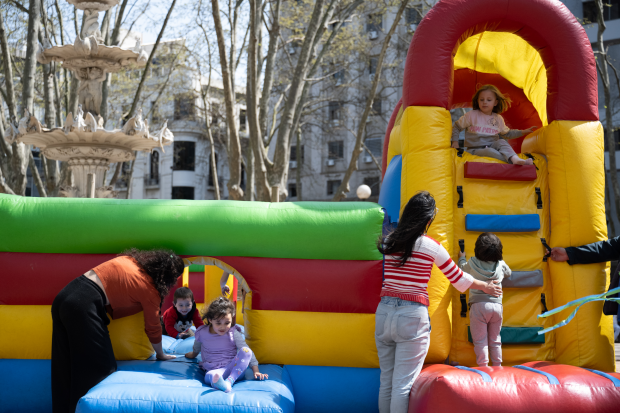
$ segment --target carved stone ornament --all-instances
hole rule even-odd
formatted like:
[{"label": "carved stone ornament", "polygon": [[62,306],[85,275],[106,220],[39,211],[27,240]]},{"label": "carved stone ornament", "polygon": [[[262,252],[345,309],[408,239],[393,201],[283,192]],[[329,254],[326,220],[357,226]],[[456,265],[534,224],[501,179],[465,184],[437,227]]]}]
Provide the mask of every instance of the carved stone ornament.
[{"label": "carved stone ornament", "polygon": [[118,196],[118,192],[114,190],[113,186],[101,186],[103,187],[98,187],[95,192],[95,197],[98,198],[115,198]]},{"label": "carved stone ornament", "polygon": [[78,9],[82,10],[91,9],[99,11],[105,11],[115,6],[119,3],[119,0],[67,0],[68,3],[74,5]]},{"label": "carved stone ornament", "polygon": [[80,197],[80,192],[78,187],[74,186],[61,186],[59,189],[59,196],[61,197],[72,198],[76,198]]},{"label": "carved stone ornament", "polygon": [[[93,37],[87,37],[88,46],[85,39],[76,39],[77,46],[71,45],[55,46],[49,49],[46,49],[37,54],[37,58],[40,63],[45,64],[51,61],[62,63],[64,68],[71,70],[75,70],[83,68],[97,67],[103,70],[107,73],[114,73],[119,71],[128,66],[143,67],[146,65],[146,60],[139,60],[140,54],[132,50],[125,49],[117,46],[108,46],[94,43],[90,40]],[[96,52],[94,49],[96,44]]]},{"label": "carved stone ornament", "polygon": [[108,162],[122,162],[129,161],[134,159],[133,151],[125,148],[113,148],[102,146],[96,146],[85,144],[80,145],[70,146],[54,146],[43,149],[43,153],[47,158],[56,160],[67,161],[72,160],[76,157],[88,157],[105,159]]}]

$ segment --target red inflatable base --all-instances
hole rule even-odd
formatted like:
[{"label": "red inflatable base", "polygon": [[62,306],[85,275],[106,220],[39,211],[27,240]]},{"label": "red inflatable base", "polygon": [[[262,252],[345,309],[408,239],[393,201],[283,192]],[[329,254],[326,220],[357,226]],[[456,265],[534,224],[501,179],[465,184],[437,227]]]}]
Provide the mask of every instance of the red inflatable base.
[{"label": "red inflatable base", "polygon": [[495,164],[494,163],[472,162],[466,162],[464,169],[464,177],[472,179],[508,180],[513,181],[533,181],[537,179],[536,167],[532,165]]},{"label": "red inflatable base", "polygon": [[444,365],[425,365],[410,394],[409,413],[431,413],[447,412],[470,413],[495,412],[512,413],[613,413],[620,412],[620,380],[620,374],[595,372],[583,368],[546,362],[528,362],[519,367],[505,367],[461,368]]}]

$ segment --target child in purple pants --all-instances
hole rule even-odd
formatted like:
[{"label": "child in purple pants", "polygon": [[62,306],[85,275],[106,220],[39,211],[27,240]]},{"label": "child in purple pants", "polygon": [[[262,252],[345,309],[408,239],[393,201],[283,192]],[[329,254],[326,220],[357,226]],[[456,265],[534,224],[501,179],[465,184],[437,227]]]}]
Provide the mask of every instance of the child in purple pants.
[{"label": "child in purple pants", "polygon": [[235,303],[221,296],[212,302],[201,317],[207,324],[198,328],[195,333],[195,341],[192,351],[185,354],[186,358],[195,358],[200,350],[202,358],[201,366],[206,372],[204,381],[212,387],[229,393],[235,381],[243,374],[249,366],[253,371],[255,379],[263,380],[268,378],[267,374],[260,373],[257,361],[252,352],[245,342],[244,338],[238,326],[232,324],[235,317]]},{"label": "child in purple pants", "polygon": [[[500,335],[503,318],[502,296],[494,297],[479,290],[470,290],[469,300],[470,308],[470,329],[478,366],[488,366],[490,353],[491,361],[493,366],[501,366],[502,360],[501,339]],[[459,267],[479,281],[501,283],[503,279],[511,276],[511,270],[502,259],[503,247],[501,241],[494,233],[483,233],[478,238],[475,245],[475,255],[468,262],[464,252],[459,252]]]}]

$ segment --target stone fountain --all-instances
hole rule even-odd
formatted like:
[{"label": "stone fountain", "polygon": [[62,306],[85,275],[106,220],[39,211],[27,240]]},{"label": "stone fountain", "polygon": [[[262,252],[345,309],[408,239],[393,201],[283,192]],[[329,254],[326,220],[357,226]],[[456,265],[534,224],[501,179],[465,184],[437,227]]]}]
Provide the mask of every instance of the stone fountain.
[{"label": "stone fountain", "polygon": [[107,74],[145,66],[148,56],[139,43],[131,49],[105,45],[99,29],[98,14],[118,4],[119,0],[66,0],[84,12],[84,26],[83,39],[79,35],[73,45],[53,46],[40,44],[36,59],[42,64],[59,61],[79,79],[78,100],[79,105],[76,114],[69,113],[62,127],[46,128],[26,110],[18,123],[13,119],[5,135],[11,142],[15,140],[38,147],[47,158],[54,160],[67,161],[73,178],[71,186],[60,187],[60,196],[66,197],[113,198],[118,195],[111,186],[105,186],[104,176],[112,162],[125,162],[135,159],[134,151],[151,152],[154,148],[172,144],[174,137],[165,125],[152,135],[149,131],[148,121],[142,118],[142,110],[138,109],[136,116],[128,120],[121,129],[109,130],[104,129],[100,109],[102,98],[102,82],[106,79]]}]

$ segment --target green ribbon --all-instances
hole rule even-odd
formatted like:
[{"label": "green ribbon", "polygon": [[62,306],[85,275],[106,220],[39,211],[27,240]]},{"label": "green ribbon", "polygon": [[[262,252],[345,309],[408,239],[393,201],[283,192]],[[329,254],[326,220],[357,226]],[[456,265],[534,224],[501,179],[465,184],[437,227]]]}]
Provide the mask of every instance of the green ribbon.
[{"label": "green ribbon", "polygon": [[574,317],[581,306],[587,303],[597,301],[613,301],[620,304],[620,298],[609,298],[608,295],[612,295],[620,292],[620,287],[618,287],[601,294],[591,295],[574,300],[564,305],[546,312],[537,316],[540,318],[544,318],[560,312],[570,307],[577,306],[573,312],[565,319],[551,327],[538,331],[538,335],[544,334],[551,331],[568,324]]}]

